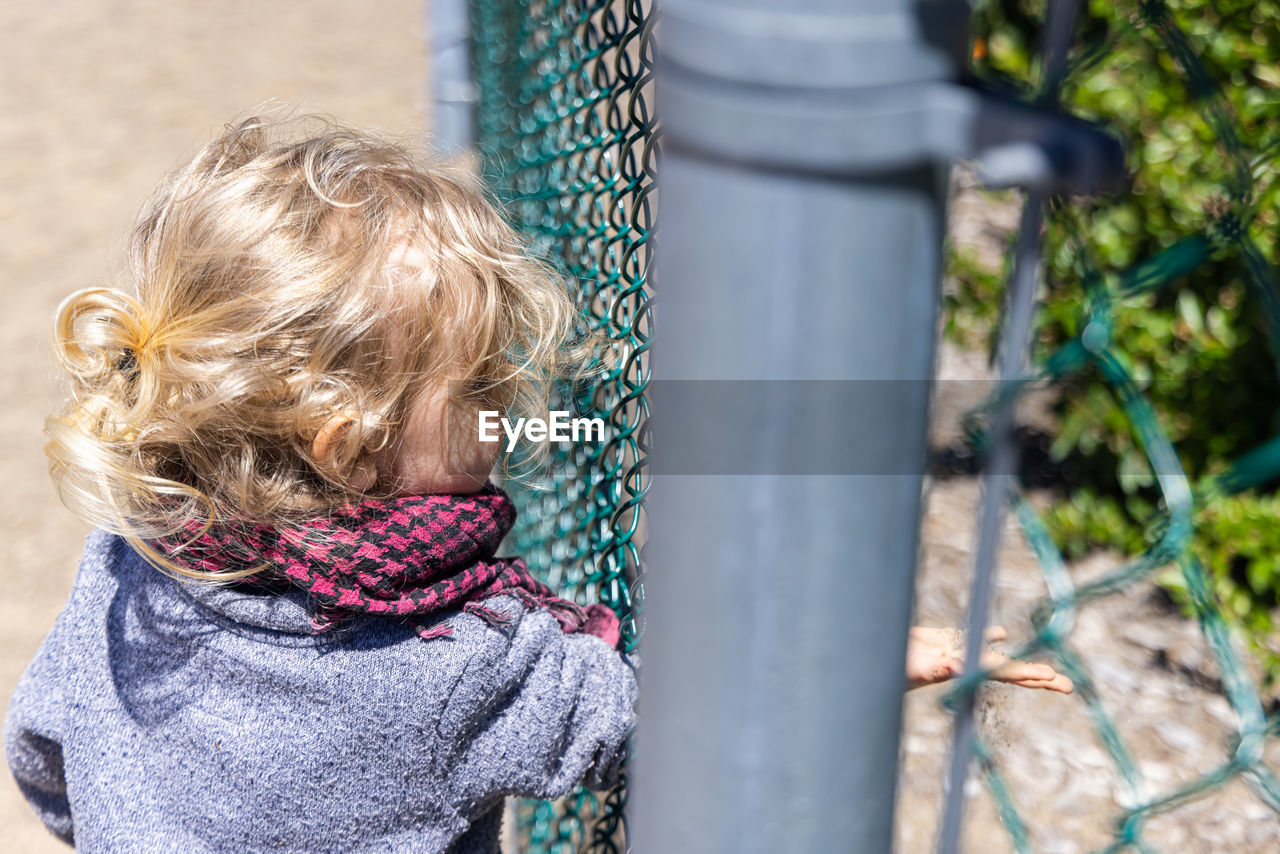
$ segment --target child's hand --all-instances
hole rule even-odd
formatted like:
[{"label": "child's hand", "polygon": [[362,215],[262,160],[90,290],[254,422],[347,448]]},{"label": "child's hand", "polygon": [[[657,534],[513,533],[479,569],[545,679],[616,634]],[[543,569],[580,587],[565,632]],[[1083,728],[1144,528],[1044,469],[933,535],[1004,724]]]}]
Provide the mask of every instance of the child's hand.
[{"label": "child's hand", "polygon": [[[910,627],[906,665],[909,689],[946,681],[963,672],[965,650],[964,643],[964,632],[958,629],[917,627]],[[981,656],[980,665],[984,668],[995,668],[989,678],[996,681],[1008,682],[1030,688],[1043,688],[1069,694],[1073,691],[1073,685],[1069,678],[1056,672],[1051,666],[1015,660],[988,647]],[[984,633],[987,642],[1003,640],[1007,634],[1002,626],[990,626]]]}]

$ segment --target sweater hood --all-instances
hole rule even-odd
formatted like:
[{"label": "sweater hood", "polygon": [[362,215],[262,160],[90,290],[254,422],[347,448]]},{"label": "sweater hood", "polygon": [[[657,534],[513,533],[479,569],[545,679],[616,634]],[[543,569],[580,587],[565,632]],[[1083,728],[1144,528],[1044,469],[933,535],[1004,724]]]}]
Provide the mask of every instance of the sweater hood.
[{"label": "sweater hood", "polygon": [[204,609],[232,622],[267,630],[303,635],[312,635],[316,632],[312,625],[307,594],[299,589],[286,592],[259,590],[191,579],[166,573],[152,565],[122,539],[117,539],[116,546],[128,552],[120,557],[141,570],[160,574],[167,578],[182,595]]}]

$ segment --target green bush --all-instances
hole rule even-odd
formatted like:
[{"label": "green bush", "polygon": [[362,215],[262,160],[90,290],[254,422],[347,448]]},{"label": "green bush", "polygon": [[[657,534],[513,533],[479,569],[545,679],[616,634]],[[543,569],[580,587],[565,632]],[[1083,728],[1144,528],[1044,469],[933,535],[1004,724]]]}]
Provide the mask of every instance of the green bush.
[{"label": "green bush", "polygon": [[[1082,332],[1091,283],[1113,299],[1135,266],[1152,257],[1164,261],[1144,270],[1171,279],[1156,289],[1111,301],[1112,340],[1172,442],[1193,485],[1202,485],[1241,454],[1280,433],[1280,372],[1269,328],[1280,329],[1280,314],[1247,275],[1240,232],[1252,239],[1268,269],[1275,263],[1280,139],[1280,5],[1274,1],[1146,4],[1091,0],[1083,13],[1062,100],[1069,112],[1106,124],[1124,139],[1133,186],[1112,197],[1068,200],[1050,216],[1044,248],[1049,286],[1040,310],[1034,358],[1039,362]],[[1072,559],[1101,546],[1139,552],[1151,539],[1145,532],[1162,508],[1151,467],[1115,394],[1094,376],[1063,383],[1051,453],[1077,474],[1046,517],[1061,548]],[[1236,497],[1218,499],[1199,508],[1193,549],[1213,574],[1218,601],[1266,653],[1270,675],[1280,673],[1280,655],[1265,649],[1280,598],[1280,528],[1274,483]],[[1038,85],[1034,41],[1043,16],[1043,2],[991,2],[975,10],[974,70],[978,77],[1031,98]],[[954,246],[947,262],[957,287],[945,304],[947,334],[970,346],[990,343],[1006,271],[983,268],[970,248]],[[1172,56],[1155,23],[1167,11],[1200,61],[1185,64]],[[1159,578],[1185,606],[1177,571],[1166,571]],[[1187,250],[1196,264],[1192,270],[1167,253],[1172,246]]]}]

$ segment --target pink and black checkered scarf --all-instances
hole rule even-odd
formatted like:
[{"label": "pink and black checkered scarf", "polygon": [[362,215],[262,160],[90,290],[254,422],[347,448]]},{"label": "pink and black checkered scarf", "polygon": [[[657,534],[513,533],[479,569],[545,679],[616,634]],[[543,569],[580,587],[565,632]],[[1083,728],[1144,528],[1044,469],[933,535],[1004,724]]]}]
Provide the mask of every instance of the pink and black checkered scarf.
[{"label": "pink and black checkered scarf", "polygon": [[220,525],[181,545],[164,540],[149,541],[161,554],[192,569],[218,573],[265,563],[270,568],[249,579],[250,583],[278,590],[295,588],[307,591],[314,603],[312,626],[322,632],[359,613],[408,618],[425,640],[453,633],[445,622],[427,626],[422,618],[452,610],[469,612],[497,626],[511,619],[501,612],[484,606],[480,601],[499,594],[514,595],[528,606],[546,608],[554,615],[565,633],[586,632],[617,646],[620,625],[614,612],[603,604],[579,605],[556,596],[550,588],[533,578],[522,559],[494,557],[497,548],[517,517],[513,503],[491,484],[477,494],[412,496],[347,505],[327,516],[280,529],[262,525]]}]

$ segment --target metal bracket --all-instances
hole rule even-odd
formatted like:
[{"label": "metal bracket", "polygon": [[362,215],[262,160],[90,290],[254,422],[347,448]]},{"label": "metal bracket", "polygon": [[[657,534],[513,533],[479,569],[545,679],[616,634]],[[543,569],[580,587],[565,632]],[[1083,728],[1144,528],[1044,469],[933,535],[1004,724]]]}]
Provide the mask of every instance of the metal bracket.
[{"label": "metal bracket", "polygon": [[[709,156],[779,168],[854,175],[890,172],[923,164],[962,158],[976,159],[983,181],[994,187],[1018,186],[1057,192],[1106,192],[1120,188],[1126,177],[1123,149],[1118,139],[1094,124],[1067,115],[1046,111],[959,83],[936,81],[841,91],[828,89],[788,90],[725,85],[701,75],[680,75],[682,85],[670,85],[674,70],[669,66],[660,94],[667,145],[692,146]],[[681,134],[684,116],[696,117],[697,142]]]},{"label": "metal bracket", "polygon": [[964,63],[966,4],[945,0],[833,6],[820,14],[775,8],[760,0],[680,0],[664,5],[659,82],[665,142],[714,158],[777,169],[867,176],[961,158],[974,158],[989,186],[1019,186],[1057,192],[1095,192],[1119,189],[1126,177],[1121,143],[1097,125],[954,81],[955,69]]}]

